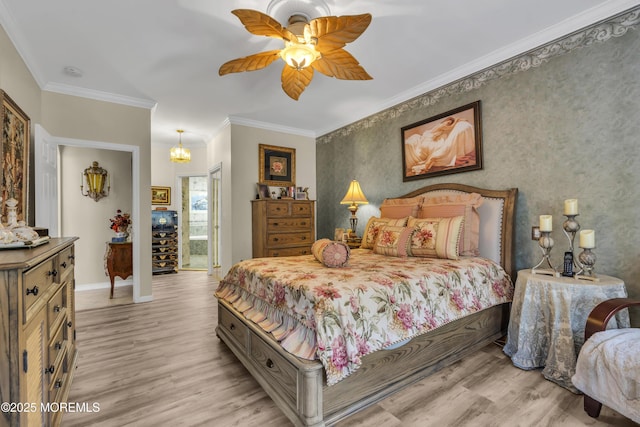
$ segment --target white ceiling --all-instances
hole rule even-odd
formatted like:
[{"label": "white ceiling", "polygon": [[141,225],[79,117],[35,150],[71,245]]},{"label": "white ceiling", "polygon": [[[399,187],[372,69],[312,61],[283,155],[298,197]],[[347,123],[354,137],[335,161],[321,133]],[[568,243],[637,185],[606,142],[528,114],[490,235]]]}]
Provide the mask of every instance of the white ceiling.
[{"label": "white ceiling", "polygon": [[[280,48],[283,42],[249,34],[230,10],[241,8],[267,12],[267,0],[35,0],[0,0],[0,21],[42,89],[139,106],[155,107],[152,116],[152,143],[176,144],[176,129],[184,129],[183,143],[187,146],[207,141],[221,129],[225,121],[313,136],[321,135],[598,21],[638,5],[639,0],[348,0],[326,0],[332,15],[373,14],[372,24],[360,37],[345,47],[374,79],[369,81],[341,81],[318,73],[297,102],[291,99],[281,90],[280,75],[283,64],[280,59],[263,70],[219,76],[218,67],[226,61],[261,51]],[[81,78],[66,74],[63,69],[69,66],[82,70]]]}]

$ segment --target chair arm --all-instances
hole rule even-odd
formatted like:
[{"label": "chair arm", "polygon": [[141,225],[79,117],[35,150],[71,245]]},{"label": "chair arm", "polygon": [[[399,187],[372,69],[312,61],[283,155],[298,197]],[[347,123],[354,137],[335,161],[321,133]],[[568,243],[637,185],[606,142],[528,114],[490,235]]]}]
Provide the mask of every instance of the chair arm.
[{"label": "chair arm", "polygon": [[627,298],[614,298],[599,303],[590,313],[587,320],[585,330],[585,343],[594,333],[605,330],[610,319],[619,311],[632,306],[640,306],[640,300],[634,300]]}]

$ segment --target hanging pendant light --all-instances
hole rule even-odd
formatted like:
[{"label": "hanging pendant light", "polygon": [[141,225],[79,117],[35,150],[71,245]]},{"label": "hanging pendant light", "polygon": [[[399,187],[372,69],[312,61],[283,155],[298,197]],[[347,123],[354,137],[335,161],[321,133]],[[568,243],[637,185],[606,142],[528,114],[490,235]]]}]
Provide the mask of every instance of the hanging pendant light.
[{"label": "hanging pendant light", "polygon": [[190,150],[182,146],[181,137],[184,130],[180,129],[176,131],[180,134],[179,144],[171,148],[170,153],[170,158],[171,162],[180,163],[189,163],[191,159],[191,155]]}]

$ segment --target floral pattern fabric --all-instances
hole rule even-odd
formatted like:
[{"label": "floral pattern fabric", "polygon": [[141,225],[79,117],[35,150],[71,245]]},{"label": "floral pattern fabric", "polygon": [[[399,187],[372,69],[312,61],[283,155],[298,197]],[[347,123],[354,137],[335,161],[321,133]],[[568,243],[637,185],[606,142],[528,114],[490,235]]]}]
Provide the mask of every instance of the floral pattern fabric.
[{"label": "floral pattern fabric", "polygon": [[349,264],[346,268],[327,268],[318,263],[312,255],[278,258],[259,258],[242,261],[234,266],[220,283],[216,296],[233,304],[235,308],[275,337],[286,350],[300,357],[320,359],[325,368],[328,386],[334,384],[358,369],[363,356],[398,342],[427,332],[455,320],[495,305],[511,301],[513,293],[513,285],[508,275],[500,266],[489,260],[476,257],[462,258],[456,261],[442,259],[407,257],[390,257],[374,253],[370,250],[358,249],[353,251]]}]

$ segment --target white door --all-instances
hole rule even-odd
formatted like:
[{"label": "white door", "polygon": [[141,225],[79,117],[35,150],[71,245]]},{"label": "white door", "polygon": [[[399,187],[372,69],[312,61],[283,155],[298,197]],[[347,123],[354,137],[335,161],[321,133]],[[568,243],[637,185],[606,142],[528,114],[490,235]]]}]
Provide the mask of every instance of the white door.
[{"label": "white door", "polygon": [[57,171],[58,157],[58,144],[40,124],[35,124],[34,145],[35,152],[34,156],[35,170],[35,226],[48,228],[50,237],[60,237],[59,232],[59,210],[58,187],[58,175]]}]

